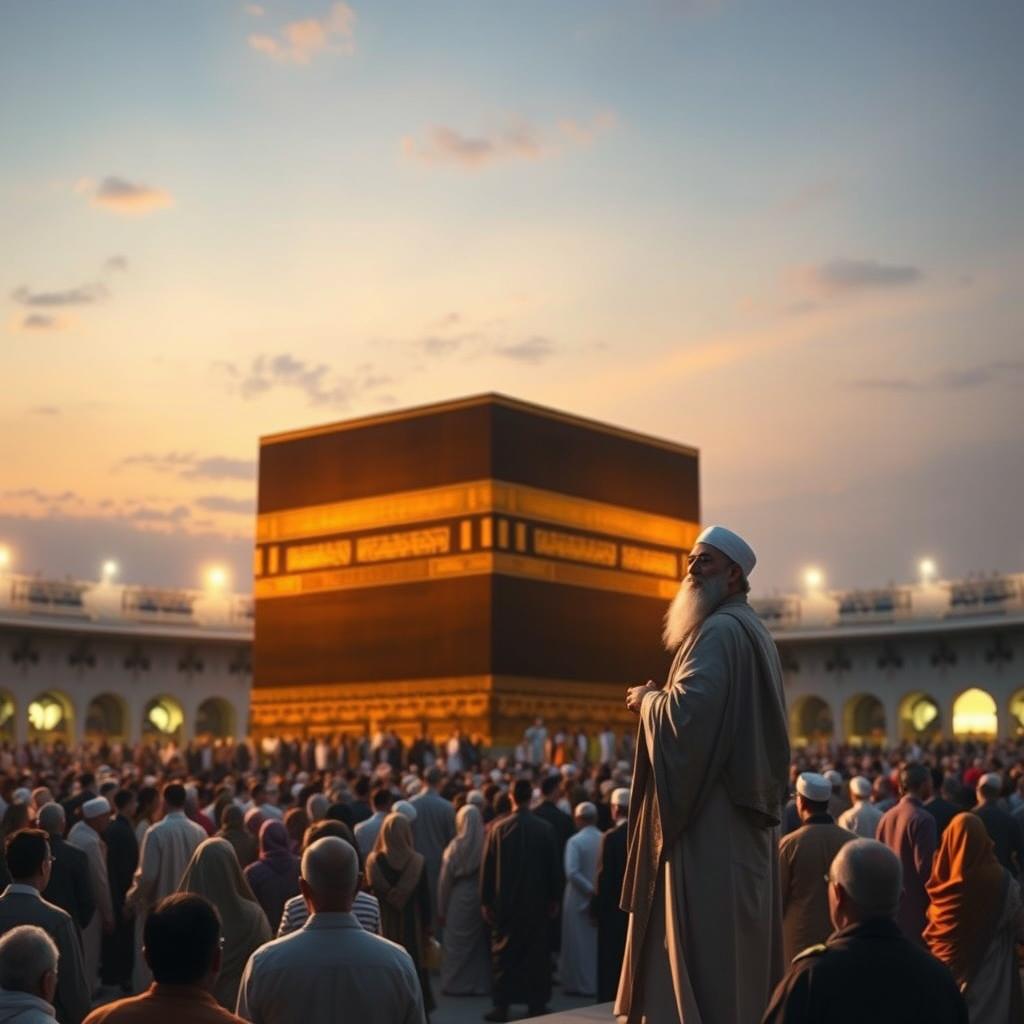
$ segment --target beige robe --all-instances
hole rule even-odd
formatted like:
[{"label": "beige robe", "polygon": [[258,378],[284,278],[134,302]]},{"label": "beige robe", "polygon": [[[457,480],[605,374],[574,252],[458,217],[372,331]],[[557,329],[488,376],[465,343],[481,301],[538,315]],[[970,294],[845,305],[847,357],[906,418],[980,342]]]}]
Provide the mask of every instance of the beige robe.
[{"label": "beige robe", "polygon": [[183,811],[173,811],[146,831],[140,850],[139,861],[131,888],[126,895],[126,905],[135,916],[135,953],[132,982],[135,992],[142,992],[153,979],[142,953],[145,920],[150,910],[161,900],[177,890],[194,851],[206,837],[204,829],[187,818]]},{"label": "beige robe", "polygon": [[628,857],[621,905],[631,916],[615,1012],[634,1024],[757,1024],[782,973],[781,910],[777,848],[780,816],[787,781],[789,749],[780,662],[772,639],[743,596],[725,600],[679,647],[664,688],[643,698],[630,803]]},{"label": "beige robe", "polygon": [[83,851],[87,857],[90,883],[97,908],[86,928],[82,930],[83,960],[87,985],[91,994],[98,987],[103,933],[105,928],[113,928],[114,920],[106,859],[106,846],[99,833],[83,820],[76,823],[68,834],[68,843]]}]

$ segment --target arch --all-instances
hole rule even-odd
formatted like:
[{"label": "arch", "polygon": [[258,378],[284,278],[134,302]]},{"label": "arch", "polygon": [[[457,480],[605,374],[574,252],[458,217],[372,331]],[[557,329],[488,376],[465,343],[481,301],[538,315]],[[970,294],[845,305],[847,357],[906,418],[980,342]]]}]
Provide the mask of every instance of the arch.
[{"label": "arch", "polygon": [[74,733],[74,709],[70,698],[59,690],[48,690],[36,696],[27,706],[28,739],[45,743],[61,741],[68,744],[72,741]]},{"label": "arch", "polygon": [[1013,736],[1019,736],[1024,735],[1024,689],[1018,689],[1011,697],[1008,706],[1010,727]]},{"label": "arch", "polygon": [[87,738],[105,738],[109,740],[123,740],[127,737],[126,726],[128,717],[126,701],[121,697],[111,693],[104,693],[95,697],[89,702],[86,712],[84,731]]},{"label": "arch", "polygon": [[834,724],[831,710],[826,701],[814,695],[807,695],[796,700],[789,710],[789,724],[791,740],[794,745],[805,746],[832,739],[834,732]]},{"label": "arch", "polygon": [[218,697],[212,697],[203,701],[199,706],[196,713],[195,732],[196,737],[207,737],[217,739],[230,738],[236,735],[235,723],[236,717],[234,708],[226,699]]},{"label": "arch", "polygon": [[864,693],[850,697],[845,704],[843,717],[845,742],[855,745],[883,745],[886,741],[886,714],[881,700],[872,694]]},{"label": "arch", "polygon": [[899,703],[898,714],[900,739],[906,741],[916,741],[933,740],[939,737],[942,731],[942,718],[939,704],[931,695],[916,690],[904,696]]},{"label": "arch", "polygon": [[996,701],[985,691],[975,687],[971,687],[960,694],[953,703],[952,725],[954,738],[966,738],[995,739],[998,733],[998,718]]},{"label": "arch", "polygon": [[149,740],[156,739],[181,741],[184,712],[179,700],[169,695],[160,695],[147,701],[143,709],[141,728],[144,739]]},{"label": "arch", "polygon": [[0,742],[13,742],[15,738],[16,717],[16,706],[13,694],[5,690],[0,690]]}]

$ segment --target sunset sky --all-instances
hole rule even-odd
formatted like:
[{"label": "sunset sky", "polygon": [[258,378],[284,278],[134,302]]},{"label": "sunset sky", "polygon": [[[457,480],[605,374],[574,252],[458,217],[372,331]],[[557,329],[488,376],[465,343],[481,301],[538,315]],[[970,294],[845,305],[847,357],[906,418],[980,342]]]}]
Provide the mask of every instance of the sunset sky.
[{"label": "sunset sky", "polygon": [[0,6],[0,338],[3,372],[0,532],[19,570],[95,578],[103,558],[118,558],[128,581],[192,585],[211,558],[230,564],[236,589],[248,590],[258,435],[492,389],[700,447],[704,519],[739,529],[759,552],[754,593],[795,588],[806,564],[821,565],[831,586],[868,585],[912,578],[918,558],[933,555],[944,575],[1024,570],[1024,120],[1024,4],[953,0],[746,3],[730,0],[550,0],[509,3],[272,0],[256,5],[219,0],[8,2]]}]

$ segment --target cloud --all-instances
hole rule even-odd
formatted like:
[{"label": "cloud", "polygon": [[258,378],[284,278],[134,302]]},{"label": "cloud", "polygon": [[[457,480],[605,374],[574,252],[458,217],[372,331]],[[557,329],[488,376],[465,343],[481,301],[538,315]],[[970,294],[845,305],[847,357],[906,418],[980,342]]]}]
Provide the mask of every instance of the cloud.
[{"label": "cloud", "polygon": [[20,323],[20,329],[25,330],[55,330],[60,329],[61,323],[57,317],[48,314],[32,313],[24,316]]},{"label": "cloud", "polygon": [[126,513],[125,518],[136,523],[142,523],[172,525],[181,524],[191,516],[190,510],[185,506],[180,504],[169,508],[164,508],[148,505],[138,504],[130,511]]},{"label": "cloud", "polygon": [[65,490],[61,492],[49,492],[33,487],[5,490],[2,497],[9,499],[27,500],[37,504],[51,507],[79,503],[83,500],[77,493],[71,490]]},{"label": "cloud", "polygon": [[495,346],[493,350],[497,355],[520,362],[531,364],[538,364],[555,354],[555,345],[550,339],[540,336],[533,336],[515,343]]},{"label": "cloud", "polygon": [[93,304],[107,297],[110,292],[99,282],[65,290],[46,292],[34,292],[26,286],[17,287],[11,294],[12,300],[23,306],[42,308],[53,308]]},{"label": "cloud", "polygon": [[309,64],[313,58],[322,53],[350,54],[354,52],[354,34],[356,15],[352,8],[344,2],[337,2],[332,4],[328,13],[322,18],[309,18],[286,23],[277,35],[255,34],[249,36],[248,41],[250,47],[280,63],[303,65]]},{"label": "cloud", "polygon": [[88,195],[91,205],[117,213],[129,215],[143,215],[158,209],[173,205],[174,199],[166,189],[131,182],[115,176],[106,176],[98,183],[86,179],[78,183],[76,191]]},{"label": "cloud", "polygon": [[806,269],[806,278],[811,285],[826,292],[856,292],[872,290],[901,288],[917,284],[923,279],[922,271],[915,266],[905,265],[885,264],[873,259],[850,259],[840,258]]},{"label": "cloud", "polygon": [[977,365],[947,369],[919,378],[901,377],[879,377],[858,379],[850,382],[850,386],[862,390],[901,392],[957,392],[977,389],[997,384],[1019,386],[1024,383],[1024,361],[999,360]]},{"label": "cloud", "polygon": [[255,502],[250,498],[237,498],[220,495],[199,496],[194,503],[199,507],[209,511],[222,512],[243,515],[253,515],[255,511]]},{"label": "cloud", "polygon": [[127,456],[121,459],[115,468],[136,467],[145,467],[161,473],[172,473],[182,479],[191,480],[235,480],[252,481],[256,476],[256,460],[221,456],[199,456],[193,452],[180,452],[172,451],[164,453],[141,453]]},{"label": "cloud", "polygon": [[41,405],[32,407],[29,411],[30,415],[51,417],[61,415],[61,411],[58,407],[50,405]]},{"label": "cloud", "polygon": [[517,117],[494,131],[471,135],[446,125],[434,125],[427,129],[421,138],[407,136],[402,139],[402,150],[407,158],[423,163],[457,165],[471,170],[502,161],[537,161],[554,155],[567,148],[587,145],[616,124],[615,114],[603,112],[586,121],[563,119],[545,132]]},{"label": "cloud", "polygon": [[104,270],[108,272],[122,272],[127,271],[129,266],[127,258],[122,255],[114,255],[107,259],[104,264]]},{"label": "cloud", "polygon": [[365,393],[374,391],[391,382],[391,377],[377,373],[367,363],[357,367],[351,376],[337,376],[327,364],[306,362],[286,352],[272,356],[260,355],[253,359],[248,367],[243,369],[232,363],[215,364],[230,378],[230,386],[245,399],[250,400],[275,390],[286,389],[297,390],[305,396],[309,405],[347,408],[354,399]]}]

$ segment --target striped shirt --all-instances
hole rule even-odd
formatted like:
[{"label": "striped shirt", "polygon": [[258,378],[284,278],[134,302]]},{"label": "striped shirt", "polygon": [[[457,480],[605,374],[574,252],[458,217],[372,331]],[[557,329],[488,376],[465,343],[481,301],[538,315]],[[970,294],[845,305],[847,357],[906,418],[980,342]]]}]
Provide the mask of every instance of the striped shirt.
[{"label": "striped shirt", "polygon": [[[378,899],[371,894],[363,891],[357,891],[353,902],[352,911],[363,930],[375,934],[380,935],[380,912]],[[298,895],[289,899],[284,906],[277,936],[280,937],[299,930],[304,926],[309,916],[306,904],[302,896]]]}]

